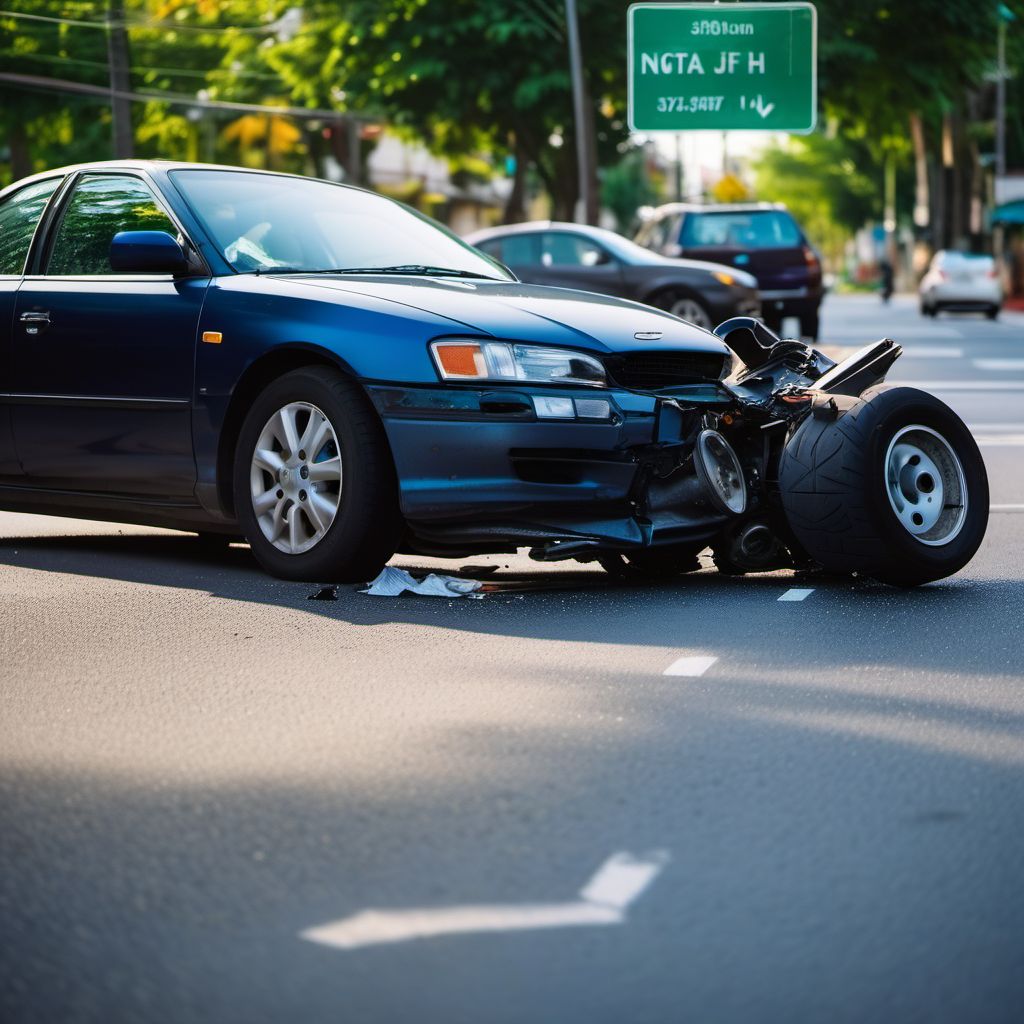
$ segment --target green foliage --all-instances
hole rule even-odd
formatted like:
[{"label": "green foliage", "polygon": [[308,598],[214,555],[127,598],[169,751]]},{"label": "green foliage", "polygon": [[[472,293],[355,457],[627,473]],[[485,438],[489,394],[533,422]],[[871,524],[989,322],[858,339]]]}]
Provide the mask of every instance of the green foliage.
[{"label": "green foliage", "polygon": [[803,137],[792,137],[784,144],[776,144],[762,152],[755,165],[757,200],[785,202],[811,239],[830,257],[837,258],[846,238],[868,220],[881,216],[880,184],[881,170],[873,160],[866,141],[818,133]]},{"label": "green foliage", "polygon": [[638,210],[644,206],[656,205],[664,199],[652,180],[646,165],[646,154],[642,148],[634,148],[627,152],[618,163],[607,169],[602,176],[601,196],[603,205],[614,214],[618,231],[628,236],[632,235],[638,223]]}]

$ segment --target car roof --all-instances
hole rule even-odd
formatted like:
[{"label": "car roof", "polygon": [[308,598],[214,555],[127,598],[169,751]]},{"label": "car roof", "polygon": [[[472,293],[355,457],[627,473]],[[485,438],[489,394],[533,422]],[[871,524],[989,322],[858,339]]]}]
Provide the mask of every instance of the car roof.
[{"label": "car roof", "polygon": [[655,207],[649,216],[651,217],[674,213],[709,213],[783,211],[787,210],[786,204],[778,202],[758,202],[710,204],[679,202],[674,202]]},{"label": "car roof", "polygon": [[571,230],[598,238],[606,229],[595,228],[589,225],[549,220],[538,220],[491,227],[476,230],[466,235],[480,241],[494,237],[550,230]]},{"label": "car roof", "polygon": [[147,159],[128,158],[124,159],[87,162],[52,168],[18,180],[0,190],[0,197],[11,191],[34,182],[85,170],[173,171],[178,170],[205,170],[257,174],[293,178],[308,181],[321,181],[330,184],[359,191],[368,191],[353,185],[284,172],[230,165],[158,159]]}]

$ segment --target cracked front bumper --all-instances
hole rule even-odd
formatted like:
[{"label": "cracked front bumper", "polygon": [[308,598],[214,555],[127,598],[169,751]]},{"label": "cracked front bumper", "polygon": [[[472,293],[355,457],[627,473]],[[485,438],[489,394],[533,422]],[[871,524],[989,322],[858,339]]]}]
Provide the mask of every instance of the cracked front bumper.
[{"label": "cracked front bumper", "polygon": [[[366,388],[382,418],[394,458],[403,515],[417,535],[456,545],[510,540],[523,545],[578,538],[602,541],[614,548],[667,542],[678,536],[714,532],[723,518],[709,509],[663,509],[651,516],[637,499],[646,460],[661,447],[679,447],[702,413],[686,411],[658,396],[614,389],[494,388],[420,388],[377,385]],[[601,398],[610,406],[607,419],[547,419],[537,416],[534,398],[570,398],[582,404]]]}]

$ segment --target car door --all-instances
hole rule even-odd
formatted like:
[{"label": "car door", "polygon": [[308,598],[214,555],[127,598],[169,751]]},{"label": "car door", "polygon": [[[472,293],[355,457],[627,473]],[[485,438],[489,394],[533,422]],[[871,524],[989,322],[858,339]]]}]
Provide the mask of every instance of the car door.
[{"label": "car door", "polygon": [[547,270],[546,283],[559,286],[597,292],[622,297],[625,293],[621,266],[615,257],[599,242],[576,232],[566,231],[546,231],[541,236],[541,263]]},{"label": "car door", "polygon": [[182,229],[145,179],[136,173],[104,171],[80,173],[61,203],[36,274],[26,276],[17,295],[10,362],[11,410],[15,447],[29,483],[42,487],[179,500],[193,494],[196,478],[191,435],[191,415],[197,326],[209,278],[205,276],[176,277],[170,274],[114,273],[109,264],[110,242],[117,232],[129,230],[162,230],[181,237]]},{"label": "car door", "polygon": [[0,479],[15,479],[21,476],[21,469],[16,456],[11,425],[9,397],[11,390],[11,348],[16,300],[29,251],[36,229],[46,205],[62,179],[58,176],[29,184],[9,195],[0,204],[0,404]]}]

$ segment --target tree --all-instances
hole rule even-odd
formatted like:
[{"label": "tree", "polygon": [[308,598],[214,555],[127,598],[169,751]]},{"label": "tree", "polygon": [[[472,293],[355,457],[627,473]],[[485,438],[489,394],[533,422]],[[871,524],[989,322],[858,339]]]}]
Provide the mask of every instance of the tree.
[{"label": "tree", "polygon": [[[266,58],[292,87],[292,100],[312,105],[338,104],[348,110],[386,118],[392,127],[424,142],[433,152],[453,159],[483,151],[499,159],[511,154],[523,173],[532,166],[551,196],[556,217],[570,218],[577,198],[576,159],[572,128],[572,106],[564,9],[557,0],[445,0],[444,4],[417,0],[349,0],[343,4],[321,1],[308,4],[306,25],[294,38],[270,49]],[[625,6],[618,0],[585,0],[580,5],[582,47],[587,70],[588,107],[595,119],[597,156],[600,163],[613,162],[628,131],[622,117],[625,83]]]},{"label": "tree", "polygon": [[641,207],[653,205],[661,201],[663,194],[658,188],[647,167],[647,155],[643,147],[636,147],[627,151],[618,162],[604,172],[601,185],[601,197],[603,205],[615,215],[618,231],[629,236],[637,226],[638,212]]},{"label": "tree", "polygon": [[762,152],[755,163],[756,198],[784,202],[804,228],[811,239],[834,261],[840,257],[845,240],[869,219],[880,217],[879,187],[880,169],[865,141],[835,134],[816,133],[806,137],[792,137],[784,143],[771,146]]}]

